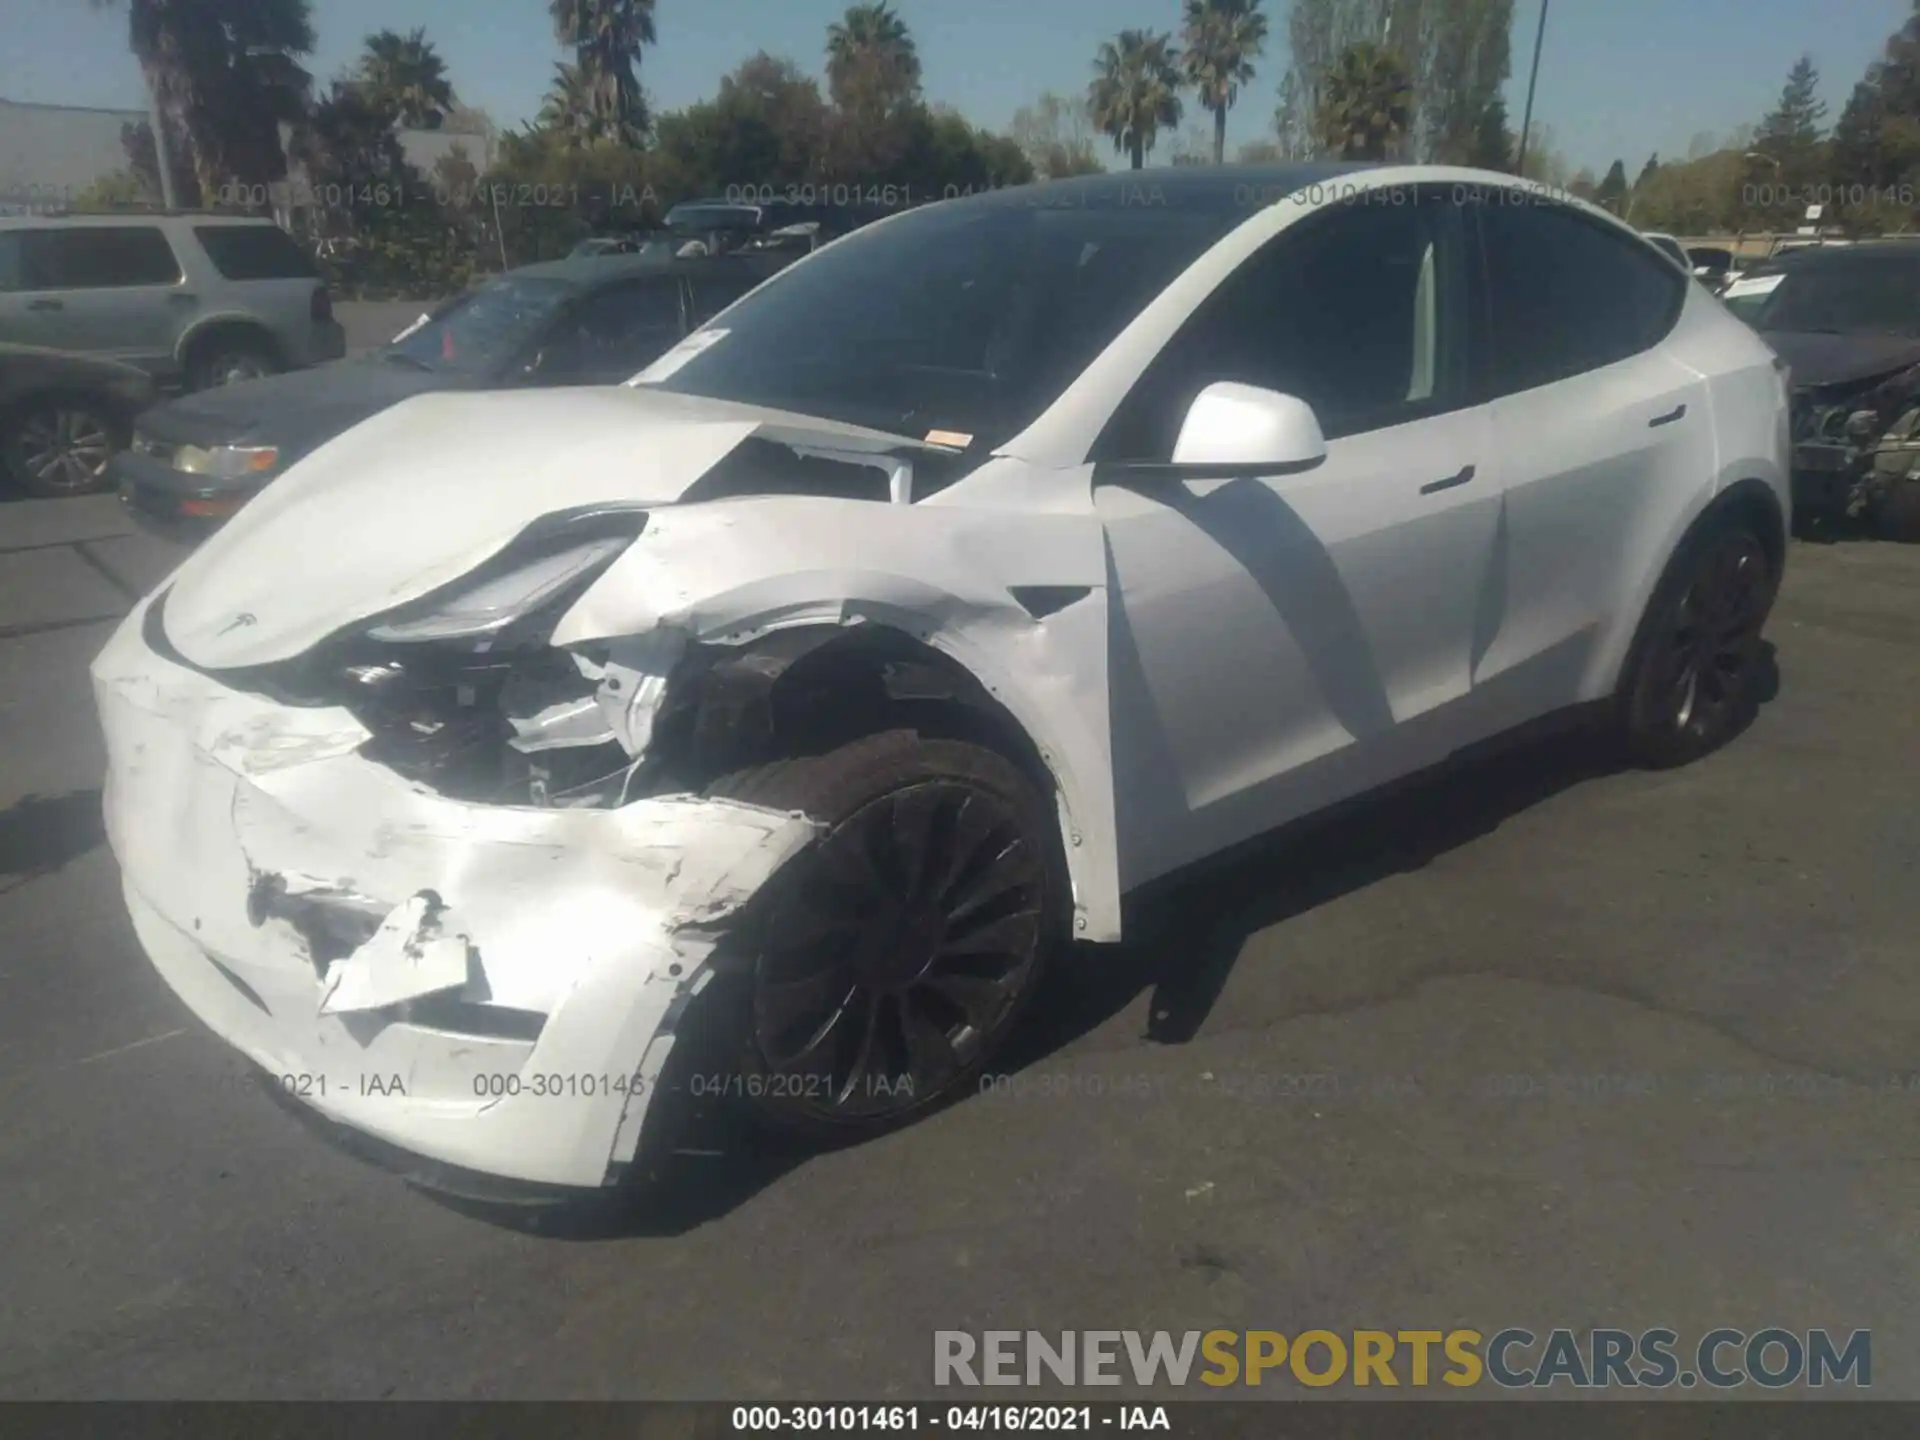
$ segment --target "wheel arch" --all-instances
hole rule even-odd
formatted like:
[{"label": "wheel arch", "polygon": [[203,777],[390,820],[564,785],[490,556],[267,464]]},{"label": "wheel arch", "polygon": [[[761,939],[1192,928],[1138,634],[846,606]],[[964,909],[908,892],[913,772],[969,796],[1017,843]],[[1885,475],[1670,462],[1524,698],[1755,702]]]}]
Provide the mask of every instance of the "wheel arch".
[{"label": "wheel arch", "polygon": [[671,677],[654,726],[654,746],[667,769],[693,783],[749,766],[829,749],[903,727],[936,738],[970,741],[999,753],[1017,767],[1051,803],[1056,858],[1071,888],[1074,934],[1082,939],[1119,939],[1119,897],[1111,818],[1111,762],[1081,753],[1084,747],[1049,714],[1049,708],[977,647],[944,630],[913,627],[904,620],[876,618],[850,623],[816,619],[778,626],[745,639],[692,644]]},{"label": "wheel arch", "polygon": [[182,367],[189,367],[212,344],[226,337],[239,337],[262,348],[282,367],[286,362],[285,353],[271,330],[257,318],[239,312],[222,312],[197,318],[182,334],[175,346],[175,358]]},{"label": "wheel arch", "polygon": [[1632,629],[1623,629],[1624,643],[1617,646],[1608,666],[1605,694],[1615,694],[1644,644],[1653,603],[1663,581],[1680,557],[1718,526],[1735,517],[1752,524],[1768,554],[1776,588],[1783,574],[1788,548],[1788,518],[1776,487],[1759,477],[1748,474],[1714,490],[1693,515],[1678,527],[1679,533],[1641,577],[1636,588]]}]

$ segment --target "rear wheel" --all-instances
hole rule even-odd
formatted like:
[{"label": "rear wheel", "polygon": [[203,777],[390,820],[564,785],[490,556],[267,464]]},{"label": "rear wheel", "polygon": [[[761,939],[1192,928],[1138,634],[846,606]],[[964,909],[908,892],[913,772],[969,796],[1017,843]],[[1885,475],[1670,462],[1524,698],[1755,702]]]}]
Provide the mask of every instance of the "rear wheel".
[{"label": "rear wheel", "polygon": [[0,421],[0,461],[16,485],[30,497],[55,498],[92,493],[106,487],[105,469],[109,458],[126,442],[125,426],[97,401],[76,397],[53,397],[31,400]]},{"label": "rear wheel", "polygon": [[1630,752],[1640,763],[1659,768],[1685,764],[1718,748],[1747,724],[1756,708],[1762,630],[1777,590],[1776,570],[1758,533],[1745,520],[1728,519],[1689,543],[1675,558],[1653,597],[1620,691],[1623,728]]},{"label": "rear wheel", "polygon": [[186,366],[186,385],[189,390],[198,391],[238,383],[279,373],[281,368],[271,346],[263,338],[239,331],[213,335],[197,345]]},{"label": "rear wheel", "polygon": [[1022,1015],[1059,929],[1064,890],[1055,861],[1049,808],[1021,770],[992,750],[959,741],[924,739],[909,730],[856,741],[824,756],[783,761],[724,778],[707,793],[809,814],[825,826],[822,836],[777,876],[750,937],[751,968],[742,1002],[738,1092],[758,1115],[783,1130],[826,1138],[854,1138],[900,1126],[962,1092],[984,1067]]}]

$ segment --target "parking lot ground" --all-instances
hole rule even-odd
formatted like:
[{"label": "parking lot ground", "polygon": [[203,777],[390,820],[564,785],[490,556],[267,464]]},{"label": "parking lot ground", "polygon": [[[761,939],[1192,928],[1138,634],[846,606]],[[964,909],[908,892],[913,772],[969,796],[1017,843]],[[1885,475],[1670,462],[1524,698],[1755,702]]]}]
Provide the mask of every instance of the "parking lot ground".
[{"label": "parking lot ground", "polygon": [[[756,1158],[719,1130],[719,1153],[673,1156],[655,1185],[606,1213],[532,1223],[432,1200],[316,1139],[181,1008],[136,951],[99,831],[100,746],[84,675],[122,592],[56,557],[124,539],[105,510],[0,506],[0,1054],[0,1395],[12,1397],[620,1397],[774,1399],[930,1396],[934,1329],[1496,1328],[1873,1329],[1873,1397],[1920,1399],[1920,941],[1920,547],[1797,544],[1773,625],[1780,685],[1749,733],[1701,765],[1665,774],[1611,772],[1586,745],[1558,740],[1464,769],[1191,883],[1148,941],[1075,960],[1006,1079],[898,1136],[809,1159]],[[1249,1395],[1303,1394],[1288,1380]]]}]

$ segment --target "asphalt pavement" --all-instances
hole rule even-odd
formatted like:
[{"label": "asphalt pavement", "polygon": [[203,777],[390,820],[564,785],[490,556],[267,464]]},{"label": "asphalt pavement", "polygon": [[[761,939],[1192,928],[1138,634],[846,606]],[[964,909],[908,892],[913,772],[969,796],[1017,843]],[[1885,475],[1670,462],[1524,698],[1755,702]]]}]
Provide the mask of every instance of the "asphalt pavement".
[{"label": "asphalt pavement", "polygon": [[1007,1082],[884,1141],[808,1158],[756,1158],[719,1132],[718,1154],[679,1155],[654,1186],[602,1211],[532,1220],[431,1199],[313,1136],[175,1001],[136,949],[99,823],[102,753],[85,668],[133,596],[164,574],[176,553],[133,535],[108,500],[0,504],[0,1236],[0,1397],[774,1399],[930,1396],[935,1329],[1555,1328],[1872,1328],[1875,1398],[1920,1398],[1920,1085],[1893,1084],[1920,1069],[1915,865],[1920,831],[1920,547],[1797,544],[1773,626],[1780,686],[1750,732],[1704,764],[1671,774],[1612,773],[1583,745],[1555,740],[1457,773],[1188,885],[1149,941],[1075,958]]}]

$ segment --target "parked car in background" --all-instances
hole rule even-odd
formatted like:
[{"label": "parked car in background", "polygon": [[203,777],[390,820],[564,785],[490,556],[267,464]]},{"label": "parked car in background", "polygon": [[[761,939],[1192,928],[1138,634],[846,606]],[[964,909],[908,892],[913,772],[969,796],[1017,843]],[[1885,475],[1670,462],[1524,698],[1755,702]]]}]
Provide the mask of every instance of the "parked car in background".
[{"label": "parked car in background", "polygon": [[217,527],[277,475],[336,435],[401,400],[431,391],[615,383],[626,379],[788,261],[788,256],[738,256],[688,261],[657,255],[615,255],[564,260],[520,268],[488,280],[425,317],[371,355],[172,400],[142,416],[130,449],[114,458],[110,472],[130,510],[152,528],[189,539]]},{"label": "parked car in background", "polygon": [[164,385],[198,390],[320,363],[345,355],[345,335],[333,315],[330,293],[313,260],[271,220],[200,213],[172,212],[0,218],[0,340],[99,356],[145,368]]},{"label": "parked car in background", "polygon": [[1904,530],[1920,508],[1920,240],[1889,240],[1804,251],[1776,271],[1750,322],[1790,367],[1793,390],[1793,471],[1796,514],[1807,517],[1889,518]]},{"label": "parked car in background", "polygon": [[1738,260],[1732,251],[1721,247],[1697,246],[1685,249],[1686,263],[1692,274],[1717,293],[1738,274]]},{"label": "parked car in background", "polygon": [[111,455],[127,443],[134,417],[153,402],[157,390],[151,376],[141,369],[105,359],[40,348],[0,343],[0,469],[18,490],[31,497],[52,498],[89,493],[107,487],[106,469]]},{"label": "parked car in background", "polygon": [[[1593,717],[1646,765],[1684,765],[1737,736],[1762,695],[1763,631],[1786,557],[1786,386],[1768,346],[1614,216],[1475,170],[1331,165],[1174,168],[1054,181],[930,205],[840,239],[774,278],[619,388],[423,396],[365,423],[295,468],[132,612],[92,666],[109,763],[106,821],[139,942],[184,1004],[258,1065],[305,1073],[404,1069],[404,1090],[303,1085],[299,1101],[412,1154],[415,1179],[596,1189],[631,1174],[671,1048],[700,1029],[738,1102],[796,1134],[849,1138],[906,1124],[975,1087],[1066,944],[1125,940],[1123,897],[1271,830],[1316,815],[1552,715]],[[532,1087],[474,1100],[485,1074],[615,1077],[559,1109]],[[1452,203],[1471,184],[1494,203]]]},{"label": "parked car in background", "polygon": [[1645,238],[1683,270],[1691,273],[1693,268],[1686,251],[1677,239],[1670,235],[1659,232],[1642,232]]}]

